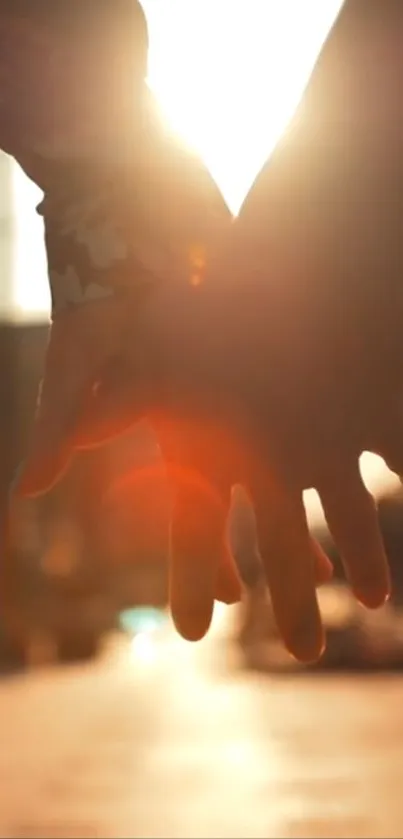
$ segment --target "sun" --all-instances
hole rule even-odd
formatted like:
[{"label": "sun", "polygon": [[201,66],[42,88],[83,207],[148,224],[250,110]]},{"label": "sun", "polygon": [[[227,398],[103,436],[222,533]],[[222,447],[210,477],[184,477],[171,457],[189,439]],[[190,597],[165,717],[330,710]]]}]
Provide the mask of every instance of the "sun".
[{"label": "sun", "polygon": [[324,40],[342,4],[341,0],[142,0],[149,21],[150,43],[149,81],[170,124],[183,139],[199,152],[219,185],[231,210],[237,212],[255,176],[283,132],[297,105]]}]

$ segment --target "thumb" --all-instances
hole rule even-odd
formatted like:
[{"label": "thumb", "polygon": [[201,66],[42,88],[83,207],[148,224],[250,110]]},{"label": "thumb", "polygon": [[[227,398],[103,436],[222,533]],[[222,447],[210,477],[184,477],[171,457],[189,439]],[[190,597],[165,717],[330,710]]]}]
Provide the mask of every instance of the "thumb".
[{"label": "thumb", "polygon": [[39,389],[35,418],[28,446],[27,456],[14,483],[13,492],[25,497],[33,497],[47,492],[60,478],[69,464],[73,452],[72,432],[83,406],[84,399],[95,379],[96,368],[90,357],[84,352],[76,330],[71,331],[74,324],[74,315],[68,315],[52,326],[45,364],[44,376]]}]

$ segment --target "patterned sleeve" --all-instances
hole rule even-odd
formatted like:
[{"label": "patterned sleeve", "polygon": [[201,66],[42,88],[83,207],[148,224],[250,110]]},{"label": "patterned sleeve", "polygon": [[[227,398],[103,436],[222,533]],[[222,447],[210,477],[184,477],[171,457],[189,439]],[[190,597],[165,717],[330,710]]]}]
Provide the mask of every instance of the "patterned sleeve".
[{"label": "patterned sleeve", "polygon": [[[120,61],[116,78],[109,61],[122,42],[114,36],[90,39],[82,37],[78,19],[74,37],[67,36],[59,21],[55,28],[44,23],[46,16],[34,16],[40,0],[0,0],[0,147],[14,157],[33,181],[43,190],[44,197],[38,210],[44,218],[46,245],[53,315],[72,307],[108,297],[147,291],[160,281],[183,278],[196,285],[204,275],[207,262],[206,253],[214,250],[216,240],[227,226],[230,216],[217,187],[201,162],[183,150],[175,137],[165,130],[152,96],[147,93],[141,61],[139,67],[138,101],[133,94],[133,109],[128,112],[125,92],[121,101]],[[105,0],[103,6],[113,16],[119,13],[119,33],[136,8],[136,0]],[[102,7],[101,0],[48,0],[48,8],[65,10]],[[146,25],[139,16],[133,24],[134,41],[141,56],[147,48]],[[23,7],[29,12],[24,16],[11,13],[13,1],[19,10]],[[132,40],[127,45],[131,55]]]},{"label": "patterned sleeve", "polygon": [[[36,17],[35,7],[30,15],[27,3],[16,1],[16,13],[8,0],[0,0],[0,149],[14,157],[26,173],[44,191],[44,199],[38,209],[45,221],[45,236],[53,315],[71,306],[112,295],[113,291],[108,274],[113,270],[121,273],[128,245],[118,235],[104,185],[95,177],[95,184],[89,174],[102,144],[100,125],[96,123],[97,114],[87,105],[87,119],[83,118],[82,102],[86,97],[80,97],[80,73],[83,87],[87,84],[86,69],[77,58],[73,43],[52,37],[52,28],[45,26],[43,17]],[[99,149],[93,145],[91,134],[98,136]],[[97,103],[96,89],[91,100]],[[20,9],[25,6],[25,12],[23,16]],[[87,189],[83,184],[90,180]]]}]

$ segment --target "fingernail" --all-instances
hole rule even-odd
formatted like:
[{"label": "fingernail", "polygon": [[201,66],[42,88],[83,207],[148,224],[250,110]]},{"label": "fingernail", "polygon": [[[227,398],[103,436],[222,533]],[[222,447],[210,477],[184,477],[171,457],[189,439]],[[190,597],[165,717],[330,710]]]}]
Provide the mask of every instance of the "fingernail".
[{"label": "fingernail", "polygon": [[227,605],[231,605],[240,601],[242,594],[241,582],[237,576],[227,573],[219,573],[215,589],[215,600],[223,603]]},{"label": "fingernail", "polygon": [[324,652],[325,646],[325,638],[318,609],[315,615],[308,615],[304,614],[299,621],[295,624],[294,628],[290,634],[290,642],[289,649],[294,658],[301,663],[308,664],[316,662]]},{"label": "fingernail", "polygon": [[192,608],[190,604],[171,603],[171,607],[172,617],[175,627],[180,635],[186,640],[190,642],[197,642],[203,639],[209,630],[213,614],[214,601],[212,599],[210,607],[206,608]]},{"label": "fingernail", "polygon": [[176,628],[180,635],[186,640],[194,642],[201,640],[206,634],[210,626],[213,614],[214,601],[213,587],[207,579],[198,580],[190,578],[189,583],[183,577],[180,583],[176,582],[170,589],[170,601],[172,617]]},{"label": "fingernail", "polygon": [[215,596],[215,600],[224,604],[225,605],[234,605],[240,602],[242,598],[241,589],[237,590],[234,590],[230,593],[229,591],[223,592],[219,590],[217,591]]},{"label": "fingernail", "polygon": [[354,589],[354,595],[361,604],[367,608],[373,610],[382,607],[390,599],[391,593],[390,588],[380,588],[379,585],[374,584]]}]

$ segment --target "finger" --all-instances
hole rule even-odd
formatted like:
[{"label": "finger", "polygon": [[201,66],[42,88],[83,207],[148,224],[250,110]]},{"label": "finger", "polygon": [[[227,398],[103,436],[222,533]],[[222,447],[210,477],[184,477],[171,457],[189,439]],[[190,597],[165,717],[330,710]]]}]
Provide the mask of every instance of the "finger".
[{"label": "finger", "polygon": [[17,491],[26,496],[34,496],[45,492],[56,482],[67,467],[73,451],[73,432],[99,372],[104,367],[106,360],[115,357],[122,340],[122,305],[119,298],[103,300],[75,307],[56,318],[52,325],[45,363],[45,369],[28,457],[17,486]]},{"label": "finger", "polygon": [[72,414],[77,411],[80,404],[86,379],[83,365],[76,369],[73,361],[63,357],[52,338],[49,347],[43,379],[39,389],[35,416],[26,460],[21,466],[14,482],[14,490],[21,496],[32,497],[48,491],[60,478],[69,464],[72,454],[70,435]]},{"label": "finger", "polygon": [[340,553],[347,575],[356,596],[365,605],[371,608],[375,608],[383,604],[390,594],[390,579],[387,559],[381,536],[375,504],[373,499],[363,483],[357,460],[335,470],[332,478],[317,487],[329,529]]},{"label": "finger", "polygon": [[311,548],[314,561],[314,569],[316,585],[320,586],[321,585],[328,582],[332,579],[334,570],[333,566],[330,560],[323,550],[319,543],[315,539],[311,538]]},{"label": "finger", "polygon": [[221,436],[208,424],[196,421],[176,420],[165,415],[154,415],[152,419],[167,467],[168,474],[173,488],[174,501],[170,533],[170,601],[174,622],[181,635],[189,640],[198,640],[204,636],[210,625],[215,595],[229,601],[238,596],[238,588],[233,566],[229,558],[226,537],[231,483],[225,477],[220,455],[225,444]]},{"label": "finger", "polygon": [[234,485],[231,490],[231,503],[229,517],[227,525],[227,531],[229,544],[242,580],[247,588],[252,589],[264,580],[264,574],[257,539],[255,514],[248,494],[241,485]]},{"label": "finger", "polygon": [[242,589],[240,577],[233,557],[229,549],[224,546],[223,550],[219,561],[214,596],[217,601],[230,605],[234,604],[240,601],[242,593]]},{"label": "finger", "polygon": [[[250,498],[242,487],[238,485],[232,488],[231,497],[231,506],[229,528],[229,536],[238,567],[241,573],[242,578],[249,587],[253,587],[262,577],[263,571],[261,558],[257,541],[256,522],[255,514],[250,502]],[[314,563],[316,584],[321,585],[329,581],[333,575],[333,566],[320,545],[315,539],[311,538],[311,546]]]},{"label": "finger", "polygon": [[259,545],[278,628],[289,651],[300,661],[311,662],[320,657],[324,647],[324,637],[316,594],[315,563],[305,512],[301,495],[282,486],[269,477],[265,470],[261,469],[256,473],[250,487],[255,510]]},{"label": "finger", "polygon": [[84,395],[89,387],[93,371],[90,365],[90,359],[80,352],[79,336],[74,332],[74,317],[65,316],[52,328],[46,357],[44,376],[39,392],[36,413],[27,458],[21,469],[13,490],[23,496],[35,496],[48,491],[61,476],[69,464],[73,451],[72,446],[71,433],[76,417],[82,408]]},{"label": "finger", "polygon": [[[178,632],[188,641],[199,641],[207,632],[211,621],[215,596],[221,590],[224,581],[227,589],[228,579],[220,579],[226,560],[225,530],[227,511],[222,501],[210,487],[188,481],[176,480],[176,494],[172,517],[170,536],[170,600],[173,619]],[[227,590],[223,596],[229,596]]]},{"label": "finger", "polygon": [[387,418],[383,420],[382,425],[375,436],[375,439],[370,449],[383,458],[388,468],[398,476],[403,476],[403,420],[402,411],[398,410],[387,414]]}]

